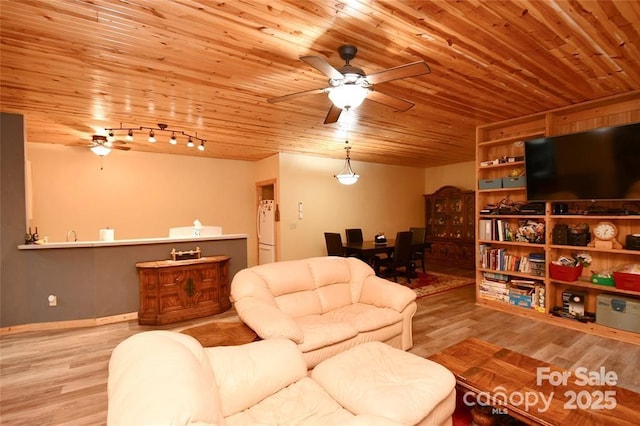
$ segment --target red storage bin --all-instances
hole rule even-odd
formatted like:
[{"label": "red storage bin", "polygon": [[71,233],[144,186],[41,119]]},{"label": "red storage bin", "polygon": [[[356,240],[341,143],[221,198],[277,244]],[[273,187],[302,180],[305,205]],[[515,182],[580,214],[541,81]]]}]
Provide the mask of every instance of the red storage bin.
[{"label": "red storage bin", "polygon": [[613,274],[614,278],[615,286],[618,289],[640,292],[640,274],[634,274],[614,271]]},{"label": "red storage bin", "polygon": [[581,264],[576,267],[557,265],[551,262],[549,265],[550,278],[565,281],[576,281],[581,275],[583,270],[583,266]]}]

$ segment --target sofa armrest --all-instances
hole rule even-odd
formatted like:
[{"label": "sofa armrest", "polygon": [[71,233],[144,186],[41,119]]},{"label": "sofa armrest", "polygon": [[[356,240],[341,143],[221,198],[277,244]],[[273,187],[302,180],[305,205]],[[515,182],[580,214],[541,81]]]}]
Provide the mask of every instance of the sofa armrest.
[{"label": "sofa armrest", "polygon": [[370,275],[364,281],[359,301],[361,303],[382,307],[394,309],[398,312],[402,312],[410,303],[416,301],[416,295],[414,291],[404,286],[381,278],[374,275]]},{"label": "sofa armrest", "polygon": [[297,344],[303,343],[304,339],[303,331],[294,319],[283,312],[275,306],[255,297],[245,297],[235,302],[234,306],[241,320],[248,326],[255,331],[258,336],[262,339],[279,338],[285,338],[291,340]]}]

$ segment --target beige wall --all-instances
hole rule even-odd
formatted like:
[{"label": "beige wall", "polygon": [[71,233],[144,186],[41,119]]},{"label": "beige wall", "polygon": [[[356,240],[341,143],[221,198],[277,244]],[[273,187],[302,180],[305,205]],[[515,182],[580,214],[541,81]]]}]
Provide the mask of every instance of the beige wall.
[{"label": "beige wall", "polygon": [[[27,144],[27,157],[31,164],[33,193],[33,215],[30,226],[37,226],[41,236],[48,236],[50,241],[64,241],[68,229],[76,230],[80,240],[97,240],[100,227],[114,227],[116,239],[166,237],[170,227],[191,225],[196,218],[206,225],[221,225],[224,233],[244,233],[248,235],[248,265],[255,265],[257,261],[257,245],[255,231],[256,182],[275,180],[281,221],[277,225],[278,259],[287,260],[326,254],[323,236],[324,231],[342,232],[349,227],[362,227],[367,239],[382,231],[392,238],[397,231],[424,224],[422,193],[432,192],[444,185],[455,185],[468,189],[474,187],[475,176],[473,162],[429,169],[391,166],[353,161],[353,169],[362,176],[354,186],[339,185],[333,175],[343,168],[344,160],[289,154],[279,154],[257,162],[237,161],[147,153],[114,151],[102,160],[87,150],[43,144]],[[304,217],[298,220],[296,204],[303,201]]]},{"label": "beige wall", "polygon": [[[347,186],[339,184],[333,176],[342,169],[345,161],[302,155],[280,154],[280,168],[281,260],[326,255],[323,232],[339,232],[344,236],[344,228],[361,227],[366,238],[372,239],[378,231],[393,237],[397,231],[407,229],[411,226],[421,226],[424,222],[424,215],[422,194],[424,189],[424,169],[407,167],[390,166],[352,161],[353,170],[360,175],[360,179],[355,185]],[[303,202],[303,219],[298,219],[297,210],[298,202]]]},{"label": "beige wall", "polygon": [[425,193],[432,193],[443,186],[450,185],[458,187],[467,190],[477,190],[475,168],[475,162],[465,162],[451,165],[431,168],[425,170],[425,183],[424,187]]},{"label": "beige wall", "polygon": [[68,230],[75,229],[80,240],[98,240],[100,227],[115,228],[115,239],[167,237],[170,227],[191,226],[196,218],[206,225],[221,225],[224,233],[249,233],[254,222],[252,205],[254,197],[254,164],[250,162],[135,152],[114,151],[102,159],[85,149],[43,144],[27,144],[27,157],[31,164],[31,180],[33,188],[33,215],[30,223],[32,227],[37,226],[41,237],[48,236],[50,241],[64,241]]}]

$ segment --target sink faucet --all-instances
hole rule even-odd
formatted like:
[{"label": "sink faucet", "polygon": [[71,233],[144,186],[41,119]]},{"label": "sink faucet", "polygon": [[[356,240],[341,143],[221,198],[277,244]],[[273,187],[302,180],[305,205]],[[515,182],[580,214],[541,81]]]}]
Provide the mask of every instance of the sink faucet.
[{"label": "sink faucet", "polygon": [[77,234],[75,230],[69,230],[66,235],[66,241],[69,242],[71,236],[72,234],[74,239],[72,241],[76,242],[78,241]]}]

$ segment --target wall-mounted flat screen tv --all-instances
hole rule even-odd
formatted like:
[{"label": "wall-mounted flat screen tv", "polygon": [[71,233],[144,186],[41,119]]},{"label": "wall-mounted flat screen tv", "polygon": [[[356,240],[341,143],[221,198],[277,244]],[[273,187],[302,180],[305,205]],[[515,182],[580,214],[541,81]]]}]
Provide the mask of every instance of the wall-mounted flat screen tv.
[{"label": "wall-mounted flat screen tv", "polygon": [[640,200],[640,123],[621,126],[601,128],[579,133],[533,139],[525,142],[525,156],[527,199],[531,201],[610,200]]}]

